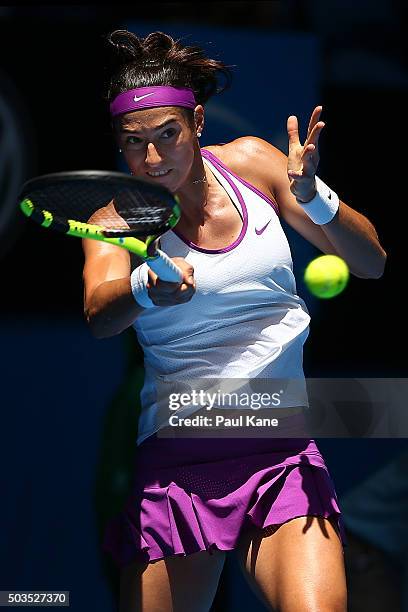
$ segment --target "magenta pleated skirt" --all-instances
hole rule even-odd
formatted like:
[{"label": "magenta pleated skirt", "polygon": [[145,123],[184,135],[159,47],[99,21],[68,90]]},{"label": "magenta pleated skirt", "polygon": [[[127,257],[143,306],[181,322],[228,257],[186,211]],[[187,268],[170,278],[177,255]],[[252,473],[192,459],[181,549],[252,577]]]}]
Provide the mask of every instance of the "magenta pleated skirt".
[{"label": "magenta pleated skirt", "polygon": [[[341,514],[334,485],[323,458],[313,439],[297,438],[233,438],[162,438],[154,434],[141,443],[136,451],[134,480],[131,494],[122,513],[112,519],[106,527],[102,549],[110,554],[119,568],[135,561],[149,563],[171,556],[185,556],[206,549],[210,554],[216,549],[227,551],[234,549],[241,535],[248,529],[256,527],[263,530],[285,523],[294,518],[309,515],[335,519],[343,546],[347,543]],[[292,431],[296,417],[288,419]]]}]

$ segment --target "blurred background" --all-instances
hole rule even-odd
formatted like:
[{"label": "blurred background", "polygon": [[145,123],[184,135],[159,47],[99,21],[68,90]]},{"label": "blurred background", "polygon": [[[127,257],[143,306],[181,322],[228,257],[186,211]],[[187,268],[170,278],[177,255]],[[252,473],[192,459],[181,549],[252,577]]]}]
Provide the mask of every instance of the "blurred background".
[{"label": "blurred background", "polygon": [[[236,66],[233,88],[208,103],[203,146],[250,134],[262,137],[287,153],[286,118],[291,114],[298,115],[303,138],[313,106],[322,103],[325,128],[321,139],[319,176],[335,189],[343,200],[373,221],[388,257],[385,275],[377,281],[352,277],[346,290],[335,299],[320,302],[307,293],[301,278],[308,261],[320,253],[285,225],[292,251],[299,293],[305,300],[312,314],[311,332],[304,351],[305,375],[313,377],[406,378],[404,300],[405,224],[401,221],[405,205],[404,157],[407,98],[407,40],[404,28],[406,8],[402,1],[378,0],[291,0],[284,2],[155,2],[133,5],[0,7],[0,258],[2,289],[0,328],[1,346],[1,420],[0,590],[70,590],[72,610],[115,611],[119,576],[99,545],[106,520],[120,510],[128,490],[130,467],[136,443],[138,394],[143,378],[141,356],[132,331],[104,341],[91,338],[82,314],[82,255],[81,242],[47,232],[22,218],[15,203],[22,182],[38,174],[79,169],[122,169],[109,129],[109,116],[101,95],[107,66],[103,37],[116,28],[129,29],[142,36],[158,29],[203,47],[214,56]],[[407,582],[408,528],[407,439],[388,439],[322,439],[317,442],[335,482],[351,541],[346,553],[350,611],[408,610]],[[232,561],[227,561],[212,611],[264,610],[245,585]]]}]

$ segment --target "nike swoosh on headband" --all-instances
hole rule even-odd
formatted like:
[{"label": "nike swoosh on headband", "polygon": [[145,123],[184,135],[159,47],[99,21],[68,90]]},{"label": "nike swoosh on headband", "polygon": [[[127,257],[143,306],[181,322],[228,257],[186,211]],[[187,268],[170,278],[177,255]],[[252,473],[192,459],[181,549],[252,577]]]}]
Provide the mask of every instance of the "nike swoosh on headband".
[{"label": "nike swoosh on headband", "polygon": [[266,225],[262,227],[262,228],[258,230],[259,229],[255,228],[255,231],[257,235],[261,235],[265,230],[269,224],[271,220],[270,218],[269,220],[266,224]]},{"label": "nike swoosh on headband", "polygon": [[151,92],[138,97],[138,96],[135,95],[133,98],[134,102],[137,102],[145,98],[154,94],[156,92]]}]

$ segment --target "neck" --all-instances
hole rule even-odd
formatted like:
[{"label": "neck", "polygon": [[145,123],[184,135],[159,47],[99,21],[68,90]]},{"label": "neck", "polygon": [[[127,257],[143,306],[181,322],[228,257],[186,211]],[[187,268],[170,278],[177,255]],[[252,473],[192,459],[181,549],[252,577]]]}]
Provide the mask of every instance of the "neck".
[{"label": "neck", "polygon": [[177,193],[180,201],[180,205],[182,212],[182,217],[187,223],[197,225],[204,225],[204,222],[209,213],[207,205],[211,181],[207,172],[204,164],[200,156],[193,168],[192,172],[189,179]]}]

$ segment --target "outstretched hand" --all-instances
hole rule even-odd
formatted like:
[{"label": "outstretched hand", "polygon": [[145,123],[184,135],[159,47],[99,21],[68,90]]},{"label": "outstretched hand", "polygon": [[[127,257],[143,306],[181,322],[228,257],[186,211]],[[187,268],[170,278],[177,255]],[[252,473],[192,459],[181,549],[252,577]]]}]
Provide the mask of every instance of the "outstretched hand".
[{"label": "outstretched hand", "polygon": [[302,146],[299,139],[298,121],[296,116],[289,116],[287,122],[287,127],[289,142],[288,164],[287,171],[290,182],[290,188],[293,194],[301,201],[306,202],[311,200],[316,193],[315,176],[319,161],[318,142],[321,132],[325,125],[325,123],[319,120],[322,110],[322,106],[318,106],[314,109],[308,127],[307,138]]}]

